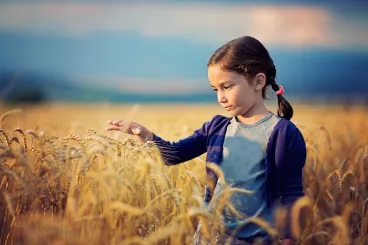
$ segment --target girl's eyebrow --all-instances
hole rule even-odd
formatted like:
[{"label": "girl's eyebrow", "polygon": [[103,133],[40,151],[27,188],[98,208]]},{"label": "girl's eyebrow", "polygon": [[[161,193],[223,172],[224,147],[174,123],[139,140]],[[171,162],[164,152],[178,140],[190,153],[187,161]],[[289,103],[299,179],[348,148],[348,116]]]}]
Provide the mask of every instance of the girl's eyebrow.
[{"label": "girl's eyebrow", "polygon": [[[233,82],[229,80],[226,81],[221,82],[220,81],[219,86],[221,86],[225,84]],[[212,84],[211,87],[214,87]]]}]

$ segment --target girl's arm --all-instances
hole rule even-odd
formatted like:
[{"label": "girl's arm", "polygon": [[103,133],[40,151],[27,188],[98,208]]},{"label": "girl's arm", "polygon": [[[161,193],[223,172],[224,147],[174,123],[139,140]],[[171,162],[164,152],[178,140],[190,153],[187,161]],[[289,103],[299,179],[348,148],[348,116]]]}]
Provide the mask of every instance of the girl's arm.
[{"label": "girl's arm", "polygon": [[302,177],[303,170],[306,160],[306,145],[303,137],[300,131],[296,128],[293,133],[285,152],[285,161],[283,165],[283,171],[281,174],[281,203],[286,204],[291,204],[299,198],[304,196],[303,187],[303,175]]},{"label": "girl's arm", "polygon": [[176,142],[172,142],[166,141],[161,138],[157,135],[152,133],[148,129],[141,125],[137,123],[133,122],[127,122],[120,120],[116,121],[109,121],[110,127],[107,128],[107,130],[112,130],[121,131],[125,133],[136,135],[140,140],[140,141],[144,143],[149,141],[153,141],[159,149],[162,157],[166,165],[175,165],[192,159],[201,155],[206,152],[207,148],[206,145],[208,133],[208,129],[210,122],[204,123],[202,127],[198,129],[190,136],[186,138],[180,140]]},{"label": "girl's arm", "polygon": [[280,189],[279,196],[281,196],[281,204],[288,209],[288,212],[284,236],[284,240],[285,244],[290,244],[291,241],[289,239],[293,238],[291,231],[291,208],[295,201],[304,195],[303,188],[303,175],[302,177],[303,170],[306,160],[306,145],[303,137],[301,133],[298,128],[295,128],[287,145],[286,144],[285,159],[281,167],[278,168],[279,173]]},{"label": "girl's arm", "polygon": [[192,159],[201,155],[207,151],[206,143],[207,139],[207,126],[205,123],[201,128],[196,130],[192,135],[186,138],[180,140],[176,142],[172,142],[166,141],[162,139],[158,136],[153,133],[153,141],[159,149],[162,157],[166,165],[175,165]]}]

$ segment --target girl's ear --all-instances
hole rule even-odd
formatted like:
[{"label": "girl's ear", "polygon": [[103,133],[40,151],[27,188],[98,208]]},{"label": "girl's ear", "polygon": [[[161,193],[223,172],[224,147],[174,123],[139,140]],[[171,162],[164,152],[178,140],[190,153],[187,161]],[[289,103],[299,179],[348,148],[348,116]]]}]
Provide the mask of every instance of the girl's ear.
[{"label": "girl's ear", "polygon": [[254,84],[256,92],[257,91],[261,90],[265,87],[266,83],[266,77],[264,73],[259,73],[255,76],[254,80]]}]

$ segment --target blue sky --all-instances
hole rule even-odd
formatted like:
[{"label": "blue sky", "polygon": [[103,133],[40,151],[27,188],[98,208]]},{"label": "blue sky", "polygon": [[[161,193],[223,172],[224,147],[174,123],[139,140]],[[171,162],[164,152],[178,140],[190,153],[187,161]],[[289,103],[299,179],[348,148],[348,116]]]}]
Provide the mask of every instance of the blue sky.
[{"label": "blue sky", "polygon": [[5,1],[0,2],[0,70],[13,70],[21,72],[28,72],[58,74],[69,77],[77,82],[97,86],[104,86],[118,90],[147,93],[190,93],[210,90],[207,78],[206,62],[211,54],[217,47],[234,38],[244,35],[253,35],[266,45],[274,59],[278,72],[278,82],[295,91],[310,90],[336,91],[361,91],[366,88],[366,75],[362,72],[368,65],[368,4],[357,1],[342,2],[330,1],[278,1],[276,5],[271,1],[229,1],[137,1],[133,4],[126,1],[27,1]]}]

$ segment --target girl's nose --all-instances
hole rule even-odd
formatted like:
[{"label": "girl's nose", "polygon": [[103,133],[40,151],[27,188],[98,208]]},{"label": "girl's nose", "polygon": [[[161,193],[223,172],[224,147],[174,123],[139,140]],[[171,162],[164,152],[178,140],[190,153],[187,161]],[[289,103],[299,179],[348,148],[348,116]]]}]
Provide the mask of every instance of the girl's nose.
[{"label": "girl's nose", "polygon": [[227,101],[226,97],[222,94],[220,93],[218,93],[218,102],[221,103],[226,103]]}]

